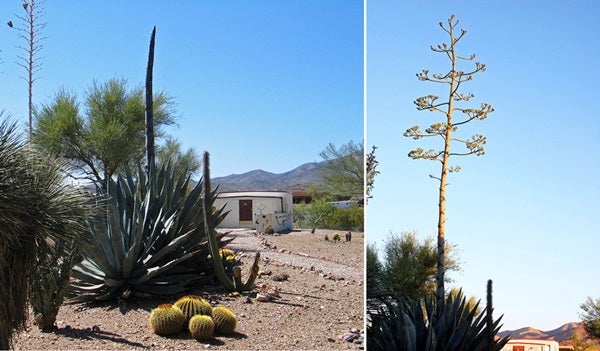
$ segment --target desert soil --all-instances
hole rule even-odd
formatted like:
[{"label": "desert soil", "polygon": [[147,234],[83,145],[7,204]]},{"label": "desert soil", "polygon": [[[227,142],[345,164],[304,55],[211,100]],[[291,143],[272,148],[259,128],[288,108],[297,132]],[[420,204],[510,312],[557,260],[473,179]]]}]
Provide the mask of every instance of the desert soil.
[{"label": "desert soil", "polygon": [[[172,337],[162,337],[155,334],[148,325],[149,312],[159,304],[174,302],[179,296],[164,298],[128,300],[121,302],[86,304],[63,304],[57,317],[57,330],[42,334],[29,318],[26,331],[19,333],[15,338],[13,347],[18,350],[58,349],[62,350],[135,349],[165,349],[278,350],[355,350],[363,347],[364,319],[364,233],[353,232],[351,242],[345,242],[343,231],[317,230],[314,235],[307,230],[297,230],[281,235],[258,235],[253,231],[235,231],[228,234],[236,239],[229,245],[241,257],[244,279],[256,251],[261,253],[260,268],[261,272],[252,291],[236,294],[229,294],[217,285],[206,287],[192,293],[202,296],[213,304],[226,306],[236,314],[238,321],[235,334],[227,336],[218,335],[208,340],[196,341],[186,331]],[[269,290],[279,291],[279,297],[267,302],[257,301],[257,294]],[[343,238],[339,243],[331,240],[336,232]],[[326,235],[330,240],[324,240]]]}]

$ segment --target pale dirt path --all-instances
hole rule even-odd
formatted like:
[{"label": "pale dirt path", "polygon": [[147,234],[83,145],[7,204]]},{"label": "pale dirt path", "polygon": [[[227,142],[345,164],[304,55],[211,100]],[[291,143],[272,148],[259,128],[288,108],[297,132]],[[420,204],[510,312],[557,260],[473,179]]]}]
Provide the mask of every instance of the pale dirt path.
[{"label": "pale dirt path", "polygon": [[[264,245],[264,241],[268,239],[269,235],[257,235],[255,230],[232,230],[227,237],[236,238],[226,246],[237,252],[249,253],[252,257],[254,252],[260,252],[261,259],[278,262],[295,267],[300,267],[307,270],[321,272],[333,278],[351,280],[358,282],[364,281],[364,275],[363,268],[350,266],[345,264],[333,262],[327,257],[312,257],[306,254],[294,252],[292,248],[283,252],[268,247]],[[288,234],[280,234],[283,237]]]}]

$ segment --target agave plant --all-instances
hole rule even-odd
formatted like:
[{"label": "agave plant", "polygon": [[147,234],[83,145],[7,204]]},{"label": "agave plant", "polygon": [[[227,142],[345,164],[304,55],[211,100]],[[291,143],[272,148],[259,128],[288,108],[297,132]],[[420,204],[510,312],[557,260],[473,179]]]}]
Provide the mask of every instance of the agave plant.
[{"label": "agave plant", "polygon": [[492,350],[499,351],[509,339],[490,339],[489,335],[496,335],[500,328],[501,317],[495,321],[491,321],[491,312],[488,308],[485,313],[477,313],[477,307],[469,306],[463,292],[448,295],[442,306],[436,306],[435,298],[426,298],[422,300],[414,300],[392,297],[379,301],[369,307],[369,325],[367,333],[367,341],[369,350],[399,350],[422,351],[485,351]]},{"label": "agave plant", "polygon": [[[104,217],[89,221],[92,238],[91,243],[82,248],[83,261],[73,268],[72,277],[76,279],[72,290],[76,300],[127,298],[133,296],[169,295],[185,291],[191,284],[206,275],[211,266],[201,262],[206,261],[209,252],[203,219],[201,181],[191,188],[189,178],[184,175],[177,176],[169,163],[149,178],[139,166],[135,176],[128,171],[116,180],[108,179],[108,204]],[[216,190],[208,194],[208,202],[211,206],[211,223],[217,226],[223,218],[222,209],[212,209],[216,194]]]}]

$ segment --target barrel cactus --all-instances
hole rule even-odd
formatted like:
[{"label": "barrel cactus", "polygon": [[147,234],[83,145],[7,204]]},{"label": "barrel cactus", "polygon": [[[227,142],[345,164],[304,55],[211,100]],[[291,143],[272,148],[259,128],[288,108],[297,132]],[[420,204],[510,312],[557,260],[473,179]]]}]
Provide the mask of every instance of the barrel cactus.
[{"label": "barrel cactus", "polygon": [[213,334],[215,330],[215,324],[210,316],[204,315],[194,315],[189,321],[188,327],[192,337],[198,340],[210,338]]},{"label": "barrel cactus", "polygon": [[227,308],[223,306],[219,306],[212,309],[212,318],[214,322],[216,332],[223,334],[231,334],[234,332],[237,322],[236,317],[232,311]]},{"label": "barrel cactus", "polygon": [[227,257],[231,256],[235,256],[235,254],[233,250],[226,248],[222,248],[220,251],[221,254],[226,256]]},{"label": "barrel cactus", "polygon": [[163,336],[176,334],[181,331],[182,328],[186,321],[186,318],[180,308],[177,307],[171,304],[163,304],[152,310],[150,315],[149,324],[156,334]]},{"label": "barrel cactus", "polygon": [[187,295],[177,300],[173,305],[177,307],[183,312],[187,323],[194,315],[206,315],[210,316],[212,311],[212,307],[208,301],[199,296],[193,295]]}]

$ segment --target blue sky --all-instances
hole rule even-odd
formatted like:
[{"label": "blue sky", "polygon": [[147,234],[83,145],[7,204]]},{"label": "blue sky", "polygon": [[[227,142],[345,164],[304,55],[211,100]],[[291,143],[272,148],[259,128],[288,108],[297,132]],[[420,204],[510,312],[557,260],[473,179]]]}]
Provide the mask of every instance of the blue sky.
[{"label": "blue sky", "polygon": [[[306,162],[321,161],[319,154],[330,142],[338,145],[363,139],[363,61],[364,15],[362,2],[339,0],[326,1],[188,1],[129,0],[77,1],[54,0],[46,2],[45,49],[41,53],[43,66],[34,89],[34,104],[47,103],[59,88],[76,92],[81,98],[94,81],[103,82],[112,78],[126,78],[132,87],[144,83],[150,33],[153,26],[157,27],[153,90],[162,90],[175,98],[179,127],[170,131],[186,147],[194,147],[200,154],[207,149],[211,154],[211,175],[220,176],[260,169],[276,173],[286,172]],[[0,52],[1,108],[25,125],[27,118],[27,97],[26,82],[20,78],[25,73],[17,64],[18,45],[23,45],[16,32],[4,24],[10,19],[17,25],[15,14],[22,14],[21,1],[1,1]]]},{"label": "blue sky", "polygon": [[443,97],[447,92],[435,84],[418,81],[415,74],[424,69],[439,73],[448,71],[448,59],[430,51],[429,45],[447,42],[447,34],[437,25],[454,13],[468,32],[459,43],[458,50],[466,56],[475,53],[478,60],[487,65],[487,70],[462,87],[476,95],[471,107],[487,101],[497,110],[482,122],[474,122],[459,129],[457,136],[470,136],[478,132],[487,136],[486,156],[454,159],[462,168],[461,172],[450,176],[447,192],[447,241],[458,246],[463,271],[450,275],[468,294],[484,299],[487,278],[494,280],[494,303],[497,316],[503,313],[505,330],[528,326],[548,330],[578,319],[579,306],[587,296],[599,297],[600,237],[597,229],[600,163],[600,129],[594,126],[600,117],[598,106],[600,67],[596,62],[600,54],[597,37],[600,32],[600,3],[590,0],[569,2],[557,1],[369,1],[367,8],[367,149],[376,144],[381,173],[376,180],[374,194],[367,207],[367,238],[382,250],[387,234],[415,230],[421,238],[437,235],[437,183],[427,175],[439,173],[439,162],[408,159],[408,151],[426,144],[401,136],[405,130],[416,124],[426,127],[440,119],[441,114],[416,110],[413,102],[417,97],[433,93]]}]

